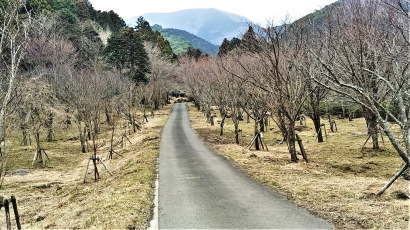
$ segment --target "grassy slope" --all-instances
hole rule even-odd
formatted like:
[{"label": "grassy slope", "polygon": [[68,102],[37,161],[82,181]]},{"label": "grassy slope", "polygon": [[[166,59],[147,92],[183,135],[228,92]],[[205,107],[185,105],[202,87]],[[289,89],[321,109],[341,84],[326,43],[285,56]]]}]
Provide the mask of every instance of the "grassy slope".
[{"label": "grassy slope", "polygon": [[195,48],[199,49],[203,52],[208,54],[213,55],[217,54],[219,50],[218,46],[214,45],[207,41],[184,30],[172,29],[164,29],[160,31],[164,36],[169,37],[176,37],[188,42]]},{"label": "grassy slope", "polygon": [[175,29],[164,29],[158,25],[154,25],[152,28],[157,31],[161,32],[162,36],[167,39],[170,43],[173,50],[175,54],[180,55],[186,53],[189,47],[194,47],[192,48],[200,49],[201,51],[210,55],[214,55],[218,53],[220,47],[214,45],[207,41],[188,32],[183,30]]},{"label": "grassy slope", "polygon": [[189,47],[192,47],[192,44],[188,41],[181,38],[177,36],[165,34],[163,34],[164,38],[168,40],[170,42],[172,50],[173,50],[175,54],[180,55],[186,53]]},{"label": "grassy slope", "polygon": [[[77,135],[74,127],[64,132],[57,132],[57,141],[50,143],[45,143],[44,147],[48,151],[51,161],[48,168],[32,168],[31,163],[34,147],[19,147],[18,138],[14,139],[9,159],[9,170],[20,169],[27,169],[31,172],[25,176],[13,175],[8,175],[5,180],[5,188],[1,191],[1,195],[9,196],[13,194],[17,197],[22,221],[24,228],[123,228],[147,228],[151,215],[156,165],[159,152],[159,143],[160,131],[167,118],[169,107],[157,112],[156,118],[151,118],[149,123],[145,124],[143,130],[129,136],[133,145],[127,144],[122,148],[118,145],[115,149],[125,157],[114,156],[113,160],[105,162],[114,176],[109,176],[103,167],[99,165],[100,174],[102,179],[97,183],[93,183],[91,172],[87,175],[88,183],[82,183],[89,154],[80,154],[79,140],[67,141]],[[101,147],[98,155],[106,157],[109,132],[104,124],[99,143]],[[2,212],[0,218],[4,219]]]},{"label": "grassy slope", "polygon": [[286,145],[272,143],[281,139],[277,129],[273,124],[269,127],[274,129],[264,134],[264,138],[269,146],[270,152],[256,151],[250,151],[245,147],[252,138],[253,124],[241,123],[240,127],[243,131],[242,146],[234,145],[234,135],[232,122],[228,119],[225,128],[225,133],[223,137],[219,136],[219,126],[212,127],[205,122],[203,115],[190,105],[190,118],[194,129],[216,150],[230,160],[238,167],[245,171],[252,177],[266,185],[281,192],[299,205],[306,208],[314,214],[321,216],[333,222],[338,229],[354,229],[369,228],[384,229],[389,228],[402,229],[408,227],[409,215],[409,202],[395,198],[395,192],[404,192],[408,194],[409,182],[401,179],[381,197],[374,197],[372,194],[382,187],[401,165],[401,161],[391,147],[386,144],[381,152],[374,152],[367,148],[363,154],[360,149],[366,139],[365,123],[363,119],[357,119],[352,122],[344,120],[338,120],[339,132],[330,134],[329,141],[321,144],[316,143],[312,123],[309,119],[306,129],[299,133],[307,150],[310,163],[290,163]]}]

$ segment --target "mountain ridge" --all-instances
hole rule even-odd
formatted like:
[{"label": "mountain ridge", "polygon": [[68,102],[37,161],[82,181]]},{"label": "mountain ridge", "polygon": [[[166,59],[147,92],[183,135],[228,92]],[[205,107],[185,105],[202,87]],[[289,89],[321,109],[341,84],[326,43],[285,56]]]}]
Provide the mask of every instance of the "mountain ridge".
[{"label": "mountain ridge", "polygon": [[[245,17],[213,8],[196,8],[194,9],[188,9],[167,13],[149,13],[142,15],[149,23],[153,25],[157,24],[162,26],[164,28],[168,28],[184,30],[206,40],[215,45],[220,45],[224,38],[232,39],[230,38],[241,36],[247,29],[251,21]],[[127,20],[128,24],[132,26],[138,17],[135,17]]]},{"label": "mountain ridge", "polygon": [[174,52],[178,55],[185,53],[189,47],[192,47],[200,50],[204,53],[206,53],[210,55],[214,55],[218,53],[219,47],[205,40],[186,31],[172,28],[163,28],[159,25],[155,25],[151,27],[157,31],[158,31],[169,41]]}]

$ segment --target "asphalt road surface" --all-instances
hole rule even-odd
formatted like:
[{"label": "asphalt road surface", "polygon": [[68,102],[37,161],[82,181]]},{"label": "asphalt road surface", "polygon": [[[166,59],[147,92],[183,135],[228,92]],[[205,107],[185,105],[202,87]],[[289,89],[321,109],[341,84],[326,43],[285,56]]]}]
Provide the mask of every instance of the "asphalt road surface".
[{"label": "asphalt road surface", "polygon": [[333,226],[321,219],[310,214],[305,210],[298,207],[281,195],[252,180],[242,172],[234,167],[224,158],[214,153],[205,145],[191,128],[185,104],[176,104],[162,134],[159,171],[159,229],[179,229],[184,228],[195,229],[329,229]]}]

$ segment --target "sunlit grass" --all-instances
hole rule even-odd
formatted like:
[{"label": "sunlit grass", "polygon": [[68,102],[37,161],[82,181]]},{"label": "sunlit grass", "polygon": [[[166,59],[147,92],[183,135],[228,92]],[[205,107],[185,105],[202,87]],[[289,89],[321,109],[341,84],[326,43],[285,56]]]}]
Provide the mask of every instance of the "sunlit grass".
[{"label": "sunlit grass", "polygon": [[[31,165],[34,152],[34,145],[27,147],[20,147],[20,137],[18,133],[14,133],[10,150],[7,170],[26,169],[30,172],[26,175],[8,175],[5,179],[5,186],[0,195],[9,196],[13,194],[17,197],[23,228],[101,228],[105,229],[122,228],[131,228],[142,229],[147,227],[152,214],[152,204],[154,193],[154,183],[156,176],[156,168],[159,151],[160,132],[167,119],[170,107],[166,107],[162,110],[157,112],[155,118],[149,117],[150,122],[144,125],[142,131],[129,135],[132,145],[128,143],[122,148],[116,145],[115,150],[119,152],[125,157],[114,156],[114,160],[104,161],[113,176],[109,175],[102,165],[98,166],[101,178],[98,182],[93,182],[92,169],[87,176],[87,184],[83,183],[85,170],[90,153],[81,153],[79,140],[75,139],[78,135],[75,126],[67,130],[56,129],[56,140],[48,143],[44,139],[42,143],[50,158],[47,167],[35,167]],[[106,158],[111,133],[108,125],[102,124],[98,140],[99,148],[97,155]],[[116,140],[118,140],[123,131],[122,126],[118,124]],[[2,212],[0,219],[4,219]]]},{"label": "sunlit grass", "polygon": [[[190,119],[193,127],[215,150],[229,159],[237,166],[262,183],[279,191],[286,196],[315,214],[323,217],[334,223],[338,229],[375,228],[379,229],[398,228],[402,229],[408,227],[408,201],[397,199],[395,195],[398,191],[409,194],[409,183],[403,179],[399,179],[382,197],[376,197],[371,194],[378,191],[401,166],[402,162],[397,153],[393,150],[386,137],[384,137],[385,144],[380,140],[382,151],[373,151],[369,142],[363,152],[360,150],[367,138],[367,132],[364,119],[356,119],[351,122],[347,120],[336,120],[339,132],[335,133],[328,131],[329,139],[324,143],[317,143],[312,122],[307,118],[307,126],[298,133],[303,140],[309,159],[309,164],[305,163],[299,154],[300,162],[296,164],[290,162],[290,157],[286,144],[279,144],[281,137],[280,133],[272,121],[264,135],[264,140],[268,145],[270,151],[257,151],[245,149],[253,137],[254,123],[246,123],[246,119],[240,124],[243,134],[241,146],[234,144],[234,129],[231,121],[226,119],[225,134],[222,138],[219,134],[219,125],[211,126],[207,124],[204,116],[191,105],[189,105]],[[329,128],[327,118],[321,121]]]}]

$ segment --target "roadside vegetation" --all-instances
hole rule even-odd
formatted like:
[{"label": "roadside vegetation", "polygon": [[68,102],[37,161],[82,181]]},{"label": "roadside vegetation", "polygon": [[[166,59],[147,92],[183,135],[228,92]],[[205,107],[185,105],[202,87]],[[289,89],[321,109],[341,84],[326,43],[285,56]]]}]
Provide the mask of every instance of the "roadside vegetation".
[{"label": "roadside vegetation", "polygon": [[[167,41],[157,32],[153,31],[148,22],[140,18],[135,28],[126,27],[124,20],[114,12],[103,12],[95,10],[87,0],[10,0],[0,0],[0,198],[3,206],[15,196],[19,208],[20,220],[23,228],[147,228],[151,217],[156,164],[159,152],[159,133],[167,118],[173,85],[168,83],[175,75],[176,57]],[[10,209],[11,222],[6,207],[0,211],[1,227],[19,227],[14,219],[14,210]]]},{"label": "roadside vegetation", "polygon": [[282,26],[270,24],[263,28],[251,25],[241,39],[224,40],[217,57],[198,56],[181,59],[180,72],[193,105],[190,109],[194,128],[217,150],[255,178],[271,187],[277,189],[314,213],[330,220],[340,229],[375,228],[404,228],[408,225],[410,142],[410,119],[409,22],[409,9],[405,1],[373,0],[351,0],[338,2],[293,23],[284,22]]},{"label": "roadside vegetation", "polygon": [[[290,162],[286,144],[280,144],[282,138],[279,129],[272,123],[267,127],[269,131],[264,133],[264,139],[269,151],[256,151],[247,147],[254,134],[254,127],[253,120],[240,122],[242,131],[240,144],[235,144],[235,135],[233,121],[226,120],[224,136],[220,136],[220,130],[217,125],[213,126],[206,122],[204,115],[196,109],[193,104],[189,104],[189,113],[192,126],[203,139],[218,153],[230,160],[233,164],[253,178],[267,186],[278,191],[298,205],[307,209],[312,213],[326,219],[335,224],[337,229],[407,229],[409,219],[408,210],[409,183],[405,180],[401,179],[381,197],[373,195],[378,191],[401,164],[393,148],[386,140],[379,151],[373,151],[370,143],[362,150],[362,146],[367,137],[365,122],[363,118],[359,118],[352,121],[337,119],[338,125],[338,132],[333,133],[328,129],[328,138],[326,142],[319,144],[315,137],[314,124],[308,120],[306,125],[297,125],[298,133],[302,139],[308,155],[309,163],[302,161],[296,164]],[[215,119],[215,124],[219,123],[221,119]]]},{"label": "roadside vegetation", "polygon": [[[168,116],[170,107],[168,106],[156,112],[154,117],[149,117],[150,121],[141,126],[141,130],[128,136],[130,142],[126,141],[121,148],[120,137],[116,138],[117,145],[116,149],[119,155],[115,155],[112,160],[106,159],[105,163],[112,176],[108,173],[100,163],[98,167],[101,178],[98,183],[94,182],[92,172],[87,173],[87,183],[83,182],[89,155],[78,153],[82,150],[80,144],[75,140],[77,136],[75,128],[56,133],[56,140],[44,146],[48,151],[50,161],[47,167],[43,168],[34,167],[31,163],[33,147],[19,147],[19,138],[13,140],[15,148],[10,149],[8,171],[1,194],[14,194],[18,199],[23,229],[36,228],[75,228],[142,229],[147,228],[152,215],[153,202],[157,163],[159,151],[160,132]],[[106,158],[110,147],[109,145],[111,134],[109,127],[104,125],[101,131],[97,155]],[[4,220],[4,213],[1,211],[0,218]],[[137,119],[142,120],[144,115],[140,114]]]}]

